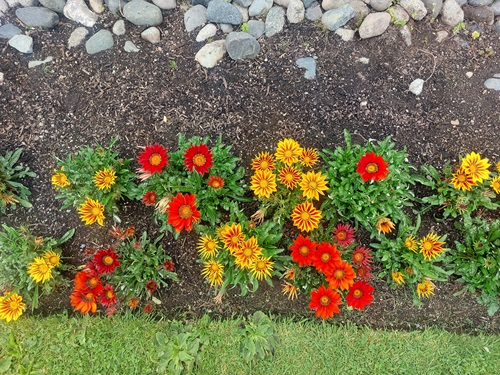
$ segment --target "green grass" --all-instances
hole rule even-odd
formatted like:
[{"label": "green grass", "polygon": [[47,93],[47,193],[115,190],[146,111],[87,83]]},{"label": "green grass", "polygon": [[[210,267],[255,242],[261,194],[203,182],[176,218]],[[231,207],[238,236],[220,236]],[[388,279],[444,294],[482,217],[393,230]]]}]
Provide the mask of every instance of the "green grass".
[{"label": "green grass", "polygon": [[[473,336],[452,334],[444,331],[430,330],[419,332],[385,331],[311,321],[295,322],[284,320],[275,321],[274,325],[278,338],[274,357],[248,365],[239,358],[238,320],[212,321],[208,329],[210,343],[205,349],[195,373],[204,375],[218,374],[397,374],[495,374],[500,364],[500,336]],[[40,374],[93,374],[156,374],[156,366],[153,360],[158,356],[154,337],[157,331],[164,331],[169,323],[165,321],[154,321],[131,317],[114,317],[109,319],[96,317],[72,318],[59,315],[46,318],[21,317],[17,322],[0,322],[0,365],[10,357],[13,362],[7,374],[19,374],[18,364],[22,362],[25,368],[32,366]],[[16,344],[9,347],[8,342],[9,336],[15,338]]]}]

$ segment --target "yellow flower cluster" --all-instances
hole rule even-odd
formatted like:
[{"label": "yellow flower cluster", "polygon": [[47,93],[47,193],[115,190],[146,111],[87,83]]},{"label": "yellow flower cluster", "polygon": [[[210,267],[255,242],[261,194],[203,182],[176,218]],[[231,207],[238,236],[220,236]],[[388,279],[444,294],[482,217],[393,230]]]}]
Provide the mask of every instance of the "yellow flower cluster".
[{"label": "yellow flower cluster", "polygon": [[57,253],[49,249],[42,257],[35,257],[33,261],[28,268],[28,274],[35,282],[40,283],[44,283],[49,280],[53,277],[52,273],[52,269],[60,265],[60,254]]},{"label": "yellow flower cluster", "polygon": [[461,164],[457,171],[452,175],[451,183],[455,189],[466,191],[469,191],[474,186],[483,182],[484,181],[489,179],[490,172],[488,168],[491,166],[487,158],[482,159],[479,153],[471,152],[462,159]]}]

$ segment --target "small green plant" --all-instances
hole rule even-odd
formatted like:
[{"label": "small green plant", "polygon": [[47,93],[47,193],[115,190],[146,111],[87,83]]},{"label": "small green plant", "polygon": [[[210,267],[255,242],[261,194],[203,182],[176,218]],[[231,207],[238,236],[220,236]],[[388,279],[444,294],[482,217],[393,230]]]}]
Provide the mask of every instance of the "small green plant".
[{"label": "small green plant", "polygon": [[244,22],[245,23],[242,23],[241,27],[241,31],[243,32],[247,32],[249,31],[249,27],[248,23]]},{"label": "small green plant", "polygon": [[43,374],[43,370],[37,369],[34,363],[35,359],[29,355],[29,350],[37,344],[35,340],[27,340],[23,343],[19,343],[13,333],[9,332],[8,337],[7,335],[0,337],[0,347],[3,348],[0,352],[1,355],[0,360],[0,374],[19,374],[34,375]]},{"label": "small green plant", "polygon": [[0,155],[0,213],[5,214],[10,205],[15,210],[17,202],[18,203],[27,208],[33,207],[28,200],[28,198],[31,193],[27,187],[22,184],[19,180],[26,177],[36,177],[36,174],[30,171],[28,167],[24,167],[22,164],[16,165],[23,151],[24,150],[20,148],[14,151],[8,151],[4,156]]},{"label": "small green plant", "polygon": [[240,336],[240,343],[239,347],[240,355],[245,362],[251,363],[258,359],[262,360],[273,355],[278,338],[274,330],[273,324],[270,318],[260,311],[257,311],[245,321],[241,322],[241,326],[238,332]]},{"label": "small green plant", "polygon": [[481,36],[480,32],[476,31],[473,31],[471,35],[472,39],[476,40],[477,39]]},{"label": "small green plant", "polygon": [[176,71],[174,70],[178,70],[178,65],[176,61],[174,60],[169,60],[169,61],[168,65],[170,69]]},{"label": "small green plant", "polygon": [[459,22],[453,29],[453,34],[458,34],[461,30],[465,30],[466,28],[465,22]]}]

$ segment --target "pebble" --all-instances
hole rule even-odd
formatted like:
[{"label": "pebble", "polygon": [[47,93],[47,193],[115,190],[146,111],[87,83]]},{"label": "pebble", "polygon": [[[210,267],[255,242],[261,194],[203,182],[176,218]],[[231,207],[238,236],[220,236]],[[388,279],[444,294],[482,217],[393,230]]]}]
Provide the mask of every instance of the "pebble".
[{"label": "pebble", "polygon": [[176,8],[177,4],[176,5],[176,0],[152,0],[153,4],[154,4],[161,9],[167,10],[174,9]]},{"label": "pebble", "polygon": [[358,31],[361,39],[367,39],[373,37],[378,36],[384,33],[389,26],[391,19],[390,13],[385,12],[378,12],[374,13],[371,13],[366,16],[360,26]]},{"label": "pebble", "polygon": [[2,85],[4,81],[4,73],[2,72],[0,72],[0,85]]},{"label": "pebble", "polygon": [[493,3],[493,0],[468,0],[467,2],[469,5],[477,7],[482,6],[487,6]]},{"label": "pebble", "polygon": [[196,42],[201,42],[206,40],[215,36],[217,31],[217,27],[214,24],[210,23],[203,27],[199,32],[196,37]]},{"label": "pebble", "polygon": [[195,56],[195,60],[202,66],[206,68],[212,68],[217,65],[217,64],[224,56],[226,52],[225,41],[223,40],[219,40],[207,44],[200,49]]},{"label": "pebble", "polygon": [[263,21],[255,20],[249,20],[247,24],[248,24],[248,33],[251,35],[256,39],[260,38],[264,33],[265,31],[265,24]]},{"label": "pebble", "polygon": [[286,13],[287,18],[289,23],[291,24],[295,24],[299,23],[303,21],[305,17],[305,8],[303,3],[302,0],[290,0]]},{"label": "pebble", "polygon": [[123,7],[123,15],[127,20],[135,25],[140,26],[155,26],[160,25],[163,21],[163,16],[161,10],[155,5],[142,0],[132,0]]},{"label": "pebble", "polygon": [[399,4],[403,7],[412,19],[419,21],[423,19],[427,14],[427,10],[424,3],[420,0],[401,0]]},{"label": "pebble", "polygon": [[113,48],[114,44],[113,34],[108,30],[102,30],[99,31],[95,34],[85,43],[85,47],[88,54],[94,54]]},{"label": "pebble", "polygon": [[104,10],[103,0],[89,0],[89,4],[91,9],[96,13],[99,14],[103,12]]},{"label": "pebble", "polygon": [[473,76],[473,72],[470,72],[470,71],[466,73],[467,78],[471,78]]},{"label": "pebble", "polygon": [[150,27],[146,29],[141,33],[141,38],[153,44],[159,43],[161,38],[160,35],[160,31],[158,28],[154,27]]},{"label": "pebble", "polygon": [[345,4],[338,8],[329,10],[323,14],[321,21],[326,28],[331,31],[334,31],[343,26],[356,15],[356,14],[353,8],[350,4]]},{"label": "pebble", "polygon": [[285,23],[285,11],[282,7],[278,6],[273,6],[269,11],[265,20],[265,33],[266,37],[271,37],[279,33],[283,30]]},{"label": "pebble", "polygon": [[37,66],[45,64],[50,62],[54,59],[53,58],[52,56],[48,56],[46,59],[42,60],[37,60],[29,61],[28,64],[28,68],[33,68]]},{"label": "pebble", "polygon": [[458,126],[460,123],[458,119],[454,119],[456,120],[452,120],[451,119],[450,124],[454,126]]},{"label": "pebble", "polygon": [[248,8],[242,7],[238,5],[234,5],[237,10],[239,11],[242,16],[242,22],[245,23],[249,21],[249,19]]},{"label": "pebble", "polygon": [[265,15],[271,8],[273,5],[273,0],[254,0],[250,6],[249,9],[249,16],[252,17],[256,17],[258,18]]},{"label": "pebble", "polygon": [[56,26],[59,22],[59,17],[57,13],[47,8],[41,7],[28,7],[24,8],[18,8],[15,12],[17,18],[23,23],[27,26],[47,28],[52,28]]},{"label": "pebble", "polygon": [[91,11],[87,6],[83,0],[68,0],[64,8],[63,12],[66,17],[70,19],[87,27],[93,27],[98,19],[98,15]]},{"label": "pebble", "polygon": [[226,34],[230,33],[230,32],[234,31],[233,25],[229,24],[220,24],[221,31]]},{"label": "pebble", "polygon": [[367,65],[365,64],[369,64],[370,60],[369,58],[364,57],[360,57],[357,61],[361,63]]},{"label": "pebble", "polygon": [[441,21],[446,25],[453,27],[464,20],[464,13],[462,9],[455,0],[444,0],[443,7],[441,13]]},{"label": "pebble", "polygon": [[113,26],[112,31],[115,35],[120,36],[125,34],[126,32],[125,20],[117,20]]},{"label": "pebble", "polygon": [[421,79],[417,79],[412,82],[411,83],[409,87],[409,91],[413,93],[414,95],[419,96],[421,93],[423,89],[423,86],[425,81]]},{"label": "pebble", "polygon": [[236,60],[240,60],[253,59],[257,56],[260,51],[260,44],[254,37],[247,33],[241,32],[233,32],[227,35],[225,42],[226,49],[231,59]]},{"label": "pebble", "polygon": [[1,26],[0,27],[0,39],[9,39],[16,35],[18,35],[22,34],[22,33],[21,29],[20,29],[14,25],[9,23],[6,24]]},{"label": "pebble", "polygon": [[448,37],[448,32],[444,31],[439,31],[438,33],[437,31],[436,42],[440,43]]},{"label": "pebble", "polygon": [[500,74],[495,74],[494,77],[487,79],[484,83],[485,87],[488,89],[492,89],[498,91],[500,91]]},{"label": "pebble", "polygon": [[370,9],[368,7],[363,1],[359,0],[350,0],[349,4],[352,6],[356,14],[354,18],[353,19],[356,24],[359,25],[359,22],[363,22],[361,21],[370,13]]},{"label": "pebble", "polygon": [[68,49],[70,49],[80,45],[87,36],[89,32],[85,27],[77,27],[71,34],[68,40]]},{"label": "pebble", "polygon": [[11,38],[9,39],[8,44],[12,47],[19,51],[19,52],[27,54],[31,54],[33,51],[33,41],[32,37],[25,35],[21,34],[19,35],[15,35]]},{"label": "pebble", "polygon": [[253,0],[234,0],[233,2],[237,5],[247,8],[252,4]]},{"label": "pebble", "polygon": [[229,3],[224,0],[212,0],[208,5],[206,13],[207,20],[211,22],[235,25],[240,25],[242,22],[242,15],[238,9],[233,5]]},{"label": "pebble", "polygon": [[306,69],[306,71],[304,74],[304,78],[307,79],[315,79],[316,75],[316,61],[314,58],[310,57],[306,57],[304,58],[300,58],[296,60],[296,63],[298,67]]},{"label": "pebble", "polygon": [[353,40],[355,33],[355,31],[353,30],[342,28],[340,28],[335,31],[335,34],[340,36],[343,41],[349,41]]},{"label": "pebble", "polygon": [[412,37],[410,29],[408,26],[409,25],[405,25],[400,29],[400,33],[404,42],[407,46],[411,46],[412,42]]},{"label": "pebble", "polygon": [[384,11],[388,9],[391,5],[392,4],[392,0],[370,0],[369,3],[370,7],[374,9],[376,11]]},{"label": "pebble", "polygon": [[126,41],[124,45],[124,50],[127,52],[132,53],[136,53],[140,51],[140,49],[131,41]]},{"label": "pebble", "polygon": [[337,8],[345,4],[349,3],[349,0],[323,0],[321,4],[321,6],[325,11]]},{"label": "pebble", "polygon": [[493,11],[495,16],[499,16],[500,14],[500,0],[496,0],[490,7]]},{"label": "pebble", "polygon": [[64,0],[39,0],[39,3],[43,5],[45,7],[55,12],[63,14],[64,6],[66,5],[66,1]]},{"label": "pebble", "polygon": [[115,14],[118,14],[123,7],[127,2],[126,0],[105,0],[105,3],[110,11]]},{"label": "pebble", "polygon": [[203,26],[207,21],[206,13],[207,9],[202,5],[195,5],[187,10],[184,14],[184,23],[186,31],[190,32],[201,26]]},{"label": "pebble", "polygon": [[306,19],[311,20],[309,21],[314,21],[321,18],[323,14],[321,7],[318,2],[313,2],[306,10],[305,15]]}]

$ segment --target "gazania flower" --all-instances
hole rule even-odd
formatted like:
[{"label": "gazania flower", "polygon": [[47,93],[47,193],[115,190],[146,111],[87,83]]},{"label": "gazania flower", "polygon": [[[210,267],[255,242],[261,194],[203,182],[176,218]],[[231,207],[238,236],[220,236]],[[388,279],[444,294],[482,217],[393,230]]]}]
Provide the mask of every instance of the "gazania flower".
[{"label": "gazania flower", "polygon": [[116,306],[112,305],[110,306],[108,306],[105,311],[106,316],[109,317],[113,316],[117,311],[117,310]]},{"label": "gazania flower", "polygon": [[405,275],[401,272],[392,272],[391,275],[393,280],[396,284],[400,285],[405,283],[404,276]]},{"label": "gazania flower", "polygon": [[157,282],[153,281],[155,280],[149,280],[145,285],[146,291],[151,294],[154,294],[158,286]]},{"label": "gazania flower", "polygon": [[300,186],[304,196],[307,199],[314,199],[319,200],[319,194],[324,195],[324,191],[328,190],[326,178],[321,172],[315,173],[311,171],[304,174],[302,174],[302,179],[300,183]]},{"label": "gazania flower", "polygon": [[416,288],[418,296],[421,297],[425,297],[427,298],[434,294],[434,290],[435,286],[429,279],[425,278],[424,277],[424,281],[420,283],[418,283]]},{"label": "gazania flower", "polygon": [[326,319],[332,317],[336,313],[340,313],[339,306],[342,300],[341,296],[335,291],[322,285],[318,289],[311,292],[311,299],[309,303],[310,310],[316,310],[316,316]]},{"label": "gazania flower", "polygon": [[86,225],[90,225],[96,222],[103,227],[104,213],[104,205],[100,204],[98,200],[94,200],[90,198],[86,198],[85,203],[81,204],[78,211],[81,217],[81,219]]},{"label": "gazania flower", "polygon": [[175,263],[173,261],[169,260],[168,260],[163,263],[163,265],[164,269],[169,272],[171,272],[173,271],[175,267]]},{"label": "gazania flower", "polygon": [[133,297],[127,302],[127,306],[131,308],[131,309],[135,309],[137,308],[139,303],[139,299],[137,297]]},{"label": "gazania flower", "polygon": [[440,237],[435,233],[431,233],[419,241],[420,254],[422,252],[424,259],[431,260],[445,250],[441,246],[445,243],[439,241]]},{"label": "gazania flower", "polygon": [[284,185],[289,189],[293,190],[299,181],[300,179],[300,171],[296,168],[292,166],[290,167],[286,167],[282,168],[279,172],[279,176],[280,182]]},{"label": "gazania flower", "polygon": [[75,285],[75,289],[88,291],[96,296],[100,294],[103,288],[101,280],[98,276],[97,272],[91,270],[85,269],[87,270],[80,271],[75,277],[74,281]]},{"label": "gazania flower", "polygon": [[188,231],[192,230],[192,225],[200,219],[200,213],[197,209],[195,200],[196,198],[195,194],[185,194],[177,193],[177,197],[173,198],[168,207],[168,224],[171,224],[178,233],[183,229],[186,229]]},{"label": "gazania flower", "polygon": [[333,238],[337,245],[346,247],[350,245],[355,242],[355,230],[348,224],[338,224],[334,230],[333,231]]},{"label": "gazania flower", "polygon": [[262,248],[259,247],[258,242],[256,237],[253,236],[247,240],[242,242],[239,248],[233,254],[236,259],[235,260],[236,265],[237,265],[243,269],[250,269],[252,264],[256,261],[259,256],[261,256]]},{"label": "gazania flower", "polygon": [[302,151],[302,149],[299,144],[295,140],[287,138],[281,141],[279,141],[277,147],[275,155],[276,158],[288,166],[290,166],[298,161]]},{"label": "gazania flower", "polygon": [[488,158],[481,159],[480,155],[474,152],[469,153],[462,160],[461,166],[465,171],[467,173],[472,176],[472,181],[475,183],[481,183],[489,178],[489,172],[488,168],[492,165],[488,163]]},{"label": "gazania flower", "polygon": [[346,262],[339,260],[341,261],[335,261],[332,266],[327,268],[325,273],[326,279],[332,289],[336,289],[347,290],[353,285],[356,275],[350,264]]},{"label": "gazania flower", "polygon": [[371,251],[369,248],[361,246],[357,246],[354,251],[352,255],[353,263],[357,266],[359,266],[370,267],[372,263],[372,258]]},{"label": "gazania flower", "polygon": [[76,310],[86,314],[90,312],[95,313],[97,309],[97,299],[96,295],[87,289],[75,289],[70,297],[71,304]]},{"label": "gazania flower", "polygon": [[214,189],[218,189],[222,188],[225,184],[224,178],[213,175],[212,175],[208,178],[207,185]]},{"label": "gazania flower", "polygon": [[154,307],[151,303],[147,302],[149,303],[146,303],[143,309],[143,313],[146,314],[150,314],[152,311]]},{"label": "gazania flower", "polygon": [[370,304],[374,299],[372,295],[374,288],[369,284],[362,281],[358,281],[353,284],[349,290],[349,292],[346,297],[346,301],[348,306],[358,309],[364,310],[364,308]]},{"label": "gazania flower", "polygon": [[360,266],[362,267],[358,267],[356,271],[357,275],[357,278],[360,280],[368,282],[373,275],[371,272],[371,266]]},{"label": "gazania flower", "polygon": [[144,148],[144,151],[138,156],[138,161],[144,171],[152,174],[161,172],[164,167],[168,165],[168,158],[167,149],[162,146],[158,144],[153,144],[155,145],[150,145]]},{"label": "gazania flower", "polygon": [[297,270],[296,268],[291,267],[289,268],[285,268],[285,271],[282,276],[283,277],[287,279],[294,280],[296,276]]},{"label": "gazania flower", "polygon": [[378,232],[379,235],[381,232],[385,234],[390,233],[395,227],[395,225],[389,218],[383,217],[378,220],[376,224],[376,228]]},{"label": "gazania flower", "polygon": [[294,209],[291,216],[293,223],[299,230],[307,232],[311,231],[315,229],[319,226],[319,222],[322,217],[321,211],[316,209],[311,202],[306,202],[297,205]]},{"label": "gazania flower", "polygon": [[266,277],[271,277],[271,273],[273,270],[273,266],[274,262],[271,262],[271,257],[258,257],[250,266],[250,270],[252,274],[257,280],[261,280]]},{"label": "gazania flower", "polygon": [[192,172],[194,170],[198,173],[202,175],[209,171],[209,168],[212,167],[212,152],[204,143],[199,145],[193,145],[188,149],[186,151],[184,155],[184,163],[188,170]]},{"label": "gazania flower", "polygon": [[52,268],[56,267],[60,265],[60,254],[53,251],[54,250],[50,250],[46,252],[45,252],[43,256],[43,258],[49,265]]},{"label": "gazania flower", "polygon": [[113,287],[111,285],[107,284],[103,289],[100,295],[99,296],[99,302],[104,306],[110,306],[116,303],[117,297],[116,299],[116,294]]},{"label": "gazania flower", "polygon": [[100,190],[110,189],[112,185],[114,185],[117,177],[115,172],[114,169],[110,168],[104,168],[104,169],[95,173],[93,181],[97,188]]},{"label": "gazania flower", "polygon": [[202,271],[202,275],[206,278],[211,286],[216,286],[222,284],[223,280],[222,278],[223,274],[224,266],[220,263],[211,259],[210,261],[206,262],[204,267]]},{"label": "gazania flower", "polygon": [[312,254],[312,263],[315,268],[319,271],[324,272],[329,268],[334,266],[334,262],[340,261],[340,253],[337,249],[335,245],[330,244],[326,242],[323,242],[319,244],[318,243],[316,251]]},{"label": "gazania flower", "polygon": [[301,153],[300,156],[300,162],[303,166],[310,167],[314,166],[317,162],[319,158],[317,150],[310,148],[303,148]]},{"label": "gazania flower", "polygon": [[308,266],[312,264],[313,256],[317,248],[317,244],[309,239],[309,237],[305,237],[300,234],[295,240],[293,245],[289,247],[292,251],[291,255],[293,261],[298,263],[302,267]]},{"label": "gazania flower", "polygon": [[2,193],[0,193],[0,200],[6,205],[18,203],[19,202],[17,199],[16,200],[12,194]]},{"label": "gazania flower", "polygon": [[496,192],[494,193],[500,194],[500,176],[497,176],[491,180],[491,185],[490,183],[491,188]]},{"label": "gazania flower", "polygon": [[150,205],[155,205],[157,202],[157,196],[156,192],[152,191],[149,191],[145,193],[142,199],[142,203],[149,206]]},{"label": "gazania flower", "polygon": [[272,193],[277,191],[276,179],[276,175],[271,172],[272,171],[266,170],[268,171],[257,170],[251,178],[251,184],[250,188],[258,198],[269,198]]},{"label": "gazania flower", "polygon": [[212,237],[209,235],[205,235],[201,237],[200,238],[198,242],[198,252],[203,259],[207,260],[216,256],[220,247],[216,239]]},{"label": "gazania flower", "polygon": [[11,294],[7,293],[2,297],[0,297],[0,319],[8,322],[17,320],[22,314],[25,309],[25,305],[22,301],[22,297],[16,293]]},{"label": "gazania flower", "polygon": [[135,233],[135,228],[134,226],[130,226],[126,228],[125,232],[125,236],[128,237],[132,237]]},{"label": "gazania flower", "polygon": [[102,249],[97,251],[93,258],[93,262],[99,274],[108,274],[114,272],[115,268],[119,266],[120,264],[118,260],[119,255],[110,248],[106,249]]},{"label": "gazania flower", "polygon": [[263,171],[272,171],[274,168],[274,163],[275,161],[272,155],[268,152],[260,152],[252,161],[252,163],[251,168],[256,171],[260,170]]},{"label": "gazania flower", "polygon": [[28,273],[33,280],[38,283],[44,283],[49,280],[53,277],[51,269],[52,265],[45,259],[41,257],[35,257],[33,261],[28,268]]},{"label": "gazania flower", "polygon": [[238,250],[245,239],[245,235],[243,234],[241,225],[232,223],[231,226],[227,226],[222,232],[220,237],[224,244],[224,246],[228,248],[231,253],[233,253]]},{"label": "gazania flower", "polygon": [[374,152],[370,153],[367,153],[363,156],[362,156],[357,165],[357,171],[360,175],[364,182],[370,181],[381,181],[385,179],[389,173],[388,165],[385,161],[382,156],[378,156]]},{"label": "gazania flower", "polygon": [[[109,232],[108,232],[110,236],[117,239],[124,240],[125,238],[125,231],[122,229],[118,227],[113,225]],[[93,255],[95,252],[95,250],[91,248],[90,248],[88,249],[87,250],[86,255]],[[93,251],[88,251],[90,249]]]},{"label": "gazania flower", "polygon": [[71,185],[71,184],[67,177],[65,173],[63,172],[64,168],[63,167],[59,173],[57,170],[54,170],[55,174],[51,177],[51,182],[53,186],[63,188],[68,186]]},{"label": "gazania flower", "polygon": [[453,184],[454,188],[460,190],[469,191],[472,187],[476,185],[474,181],[473,180],[472,175],[468,173],[467,172],[463,167],[460,167],[457,171],[457,172],[453,174],[453,176],[451,180],[451,184]]},{"label": "gazania flower", "polygon": [[282,289],[282,294],[287,296],[288,299],[293,300],[296,298],[297,298],[298,287],[293,284],[289,282],[285,281],[283,285],[282,283],[283,288]]},{"label": "gazania flower", "polygon": [[405,239],[405,245],[409,251],[410,250],[416,253],[417,247],[417,242],[414,236],[412,235]]}]

